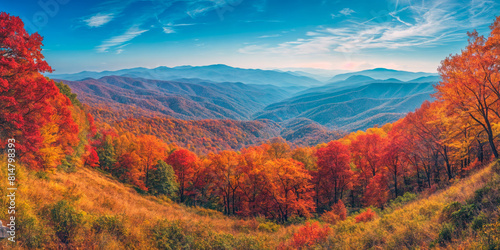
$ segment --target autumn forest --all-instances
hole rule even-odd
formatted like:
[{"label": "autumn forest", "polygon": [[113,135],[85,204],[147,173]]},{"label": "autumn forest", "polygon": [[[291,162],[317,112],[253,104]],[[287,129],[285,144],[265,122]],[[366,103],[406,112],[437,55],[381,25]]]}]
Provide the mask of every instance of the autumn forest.
[{"label": "autumn forest", "polygon": [[[149,100],[111,102],[103,94],[98,98],[72,90],[78,83],[46,77],[53,70],[42,54],[43,38],[37,33],[28,34],[20,18],[4,12],[0,15],[0,142],[4,151],[15,147],[15,167],[18,192],[16,207],[16,243],[3,238],[1,247],[17,249],[392,249],[401,248],[500,249],[500,166],[499,160],[500,108],[500,17],[492,22],[489,35],[484,36],[475,31],[468,33],[468,44],[460,53],[444,58],[438,70],[440,80],[434,84],[434,93],[416,109],[393,121],[354,131],[335,129],[327,130],[317,125],[287,127],[289,137],[284,136],[283,124],[272,119],[185,119],[165,114]],[[12,158],[5,152],[0,156],[2,162],[2,205],[0,216],[4,226],[8,223],[7,161]]]}]

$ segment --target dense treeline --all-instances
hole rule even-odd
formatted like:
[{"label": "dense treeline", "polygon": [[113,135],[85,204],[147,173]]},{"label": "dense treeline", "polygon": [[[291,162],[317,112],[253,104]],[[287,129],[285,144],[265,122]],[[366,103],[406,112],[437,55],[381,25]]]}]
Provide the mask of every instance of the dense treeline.
[{"label": "dense treeline", "polygon": [[207,119],[203,120],[183,120],[152,114],[146,111],[140,112],[143,116],[133,115],[136,111],[129,110],[125,111],[106,106],[101,107],[94,104],[93,106],[84,105],[86,110],[94,116],[97,122],[107,123],[116,129],[118,133],[125,132],[131,132],[136,135],[154,135],[169,144],[175,144],[199,154],[205,154],[227,150],[239,150],[244,147],[261,144],[272,138],[281,136],[294,145],[301,146],[310,146],[340,138],[345,134],[338,131],[330,131],[318,124],[305,120],[300,120],[288,124],[280,125],[270,120],[260,120],[244,121]]}]

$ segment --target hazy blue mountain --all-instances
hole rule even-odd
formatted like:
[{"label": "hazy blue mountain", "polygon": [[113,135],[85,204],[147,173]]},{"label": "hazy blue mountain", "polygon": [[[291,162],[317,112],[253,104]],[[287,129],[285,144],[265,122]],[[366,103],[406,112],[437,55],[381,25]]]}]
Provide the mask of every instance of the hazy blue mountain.
[{"label": "hazy blue mountain", "polygon": [[272,85],[248,85],[241,83],[232,83],[228,82],[220,83],[209,82],[198,79],[188,79],[184,82],[178,81],[166,81],[118,76],[108,76],[98,79],[89,78],[81,81],[64,81],[78,96],[80,100],[91,106],[107,106],[122,110],[136,110],[136,115],[146,114],[155,115],[165,115],[182,119],[227,119],[246,120],[250,118],[252,114],[260,110],[267,105],[290,96],[289,92]]},{"label": "hazy blue mountain", "polygon": [[[185,120],[210,119],[232,119],[236,120],[269,119],[279,123],[283,127],[282,136],[296,140],[321,141],[320,137],[331,138],[338,136],[337,132],[330,133],[328,129],[349,131],[371,127],[376,124],[380,125],[394,121],[420,106],[423,101],[431,99],[430,95],[435,92],[433,86],[439,81],[439,77],[435,75],[420,76],[404,82],[396,78],[394,74],[384,80],[361,74],[351,74],[345,79],[306,89],[305,86],[289,84],[284,87],[279,87],[266,81],[269,84],[249,84],[238,82],[218,82],[204,78],[218,79],[235,78],[233,73],[226,76],[220,74],[225,68],[230,72],[242,70],[256,79],[255,76],[268,77],[284,74],[288,77],[298,77],[291,74],[273,71],[236,69],[223,65],[211,65],[213,66],[195,67],[187,66],[171,68],[161,67],[154,69],[137,68],[118,71],[124,76],[107,76],[96,79],[88,77],[80,81],[65,81],[74,91],[84,103],[93,106],[108,106],[121,110],[132,110],[133,115],[164,115]],[[151,78],[158,78],[169,74],[174,80],[156,80]],[[419,73],[403,72],[408,76],[417,77]],[[150,79],[131,77],[139,74]],[[197,72],[186,77],[185,72]],[[93,73],[98,74],[106,74],[110,72]],[[173,74],[178,71],[184,74]],[[70,77],[84,77],[82,75]]]},{"label": "hazy blue mountain", "polygon": [[306,87],[317,86],[323,83],[319,81],[305,76],[301,76],[288,73],[269,70],[236,68],[225,65],[219,64],[218,65],[200,66],[182,66],[170,68],[162,66],[153,69],[141,68],[136,68],[113,71],[94,72],[84,71],[79,73],[58,75],[50,74],[49,77],[57,79],[71,80],[74,81],[89,78],[99,79],[101,77],[114,75],[119,76],[124,76],[134,78],[139,78],[170,81],[178,79],[196,78],[216,82],[241,82],[246,84],[265,85],[273,85],[283,87],[300,87],[299,91]]},{"label": "hazy blue mountain", "polygon": [[[300,92],[295,95],[303,95],[308,93],[325,92],[332,92],[339,91],[345,89],[349,89],[376,82],[385,82],[388,80],[377,80],[367,76],[358,75],[354,75],[344,80],[326,84],[322,86],[310,88]],[[402,82],[398,80],[394,80],[394,82]]]},{"label": "hazy blue mountain", "polygon": [[438,83],[441,79],[441,77],[439,76],[427,76],[425,77],[421,77],[408,81],[410,83],[414,83],[429,82],[433,82]]},{"label": "hazy blue mountain", "polygon": [[279,122],[285,122],[292,119],[301,118],[306,118],[329,128],[350,131],[369,128],[376,124],[382,125],[388,122],[392,122],[402,117],[408,112],[413,111],[421,105],[423,101],[432,99],[430,95],[434,93],[433,82],[414,83],[402,82],[398,80],[371,80],[365,77],[355,77],[350,80],[360,80],[356,82],[351,82],[352,85],[361,84],[360,86],[346,87],[325,86],[302,92],[297,96],[269,105],[262,111],[255,114],[254,119],[269,119]]},{"label": "hazy blue mountain", "polygon": [[403,81],[409,81],[420,77],[433,76],[437,76],[437,73],[415,72],[401,71],[397,70],[381,68],[376,68],[374,69],[366,70],[355,72],[340,74],[335,76],[328,80],[328,82],[332,82],[343,81],[354,75],[361,75],[370,77],[376,79],[383,79],[381,80],[393,78]]},{"label": "hazy blue mountain", "polygon": [[324,82],[328,81],[331,77],[332,76],[324,76],[310,73],[302,71],[286,71],[286,73],[287,73],[298,76],[303,76],[318,80],[319,81]]}]

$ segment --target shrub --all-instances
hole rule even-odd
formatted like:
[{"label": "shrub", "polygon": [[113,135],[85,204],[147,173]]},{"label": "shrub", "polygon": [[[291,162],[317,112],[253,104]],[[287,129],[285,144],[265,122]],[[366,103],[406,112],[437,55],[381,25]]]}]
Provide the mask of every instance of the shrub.
[{"label": "shrub", "polygon": [[116,216],[105,215],[99,217],[93,222],[92,229],[97,233],[107,232],[118,237],[126,236],[127,232],[127,229],[124,224],[122,220],[121,220]]},{"label": "shrub", "polygon": [[459,210],[452,213],[451,216],[452,222],[456,225],[454,226],[459,227],[463,229],[466,228],[467,224],[471,222],[474,217],[475,213],[475,207],[474,203],[469,205],[463,205]]},{"label": "shrub", "polygon": [[333,225],[337,224],[341,220],[339,215],[332,211],[326,211],[328,212],[324,212],[321,216],[321,220],[325,222],[329,223]]},{"label": "shrub", "polygon": [[495,160],[497,161],[493,164],[492,169],[492,170],[498,174],[500,174],[500,160]]},{"label": "shrub", "polygon": [[180,221],[171,221],[171,222],[164,220],[165,221],[160,221],[153,227],[152,232],[156,245],[160,249],[166,249],[170,250],[177,249],[189,248],[189,243],[187,235],[185,235],[185,231],[182,226]]},{"label": "shrub", "polygon": [[332,207],[332,211],[333,211],[339,216],[340,220],[345,220],[347,217],[347,210],[342,200],[340,200]]},{"label": "shrub", "polygon": [[61,171],[68,173],[72,173],[76,172],[77,168],[76,169],[76,164],[72,161],[71,156],[67,155],[64,159],[61,160],[61,164],[57,166],[57,168],[60,172]]},{"label": "shrub", "polygon": [[403,196],[400,196],[391,201],[391,203],[389,206],[393,208],[401,206],[406,204],[417,199],[417,194],[409,192],[405,192]]},{"label": "shrub", "polygon": [[449,242],[452,240],[453,236],[454,229],[453,225],[449,223],[445,223],[441,229],[439,233],[437,241],[441,246],[445,246],[447,242]]},{"label": "shrub", "polygon": [[499,204],[500,206],[500,189],[499,191],[500,183],[496,180],[494,179],[484,187],[476,191],[474,196],[473,199],[471,199],[470,203],[474,203],[477,207],[478,210],[487,210],[492,211],[496,209]]},{"label": "shrub", "polygon": [[83,222],[83,214],[79,212],[70,204],[65,200],[61,200],[54,205],[50,210],[50,216],[55,228],[56,236],[65,244],[69,243],[76,234],[79,228]]},{"label": "shrub", "polygon": [[[238,239],[232,234],[228,233],[214,231],[209,225],[203,224],[191,225],[194,229],[184,236],[184,238],[186,243],[180,245],[172,246],[171,249],[212,249],[216,250],[229,249],[249,249],[244,247],[236,247],[239,243]],[[165,249],[164,247],[159,249]]]},{"label": "shrub", "polygon": [[299,216],[295,215],[291,217],[286,221],[282,223],[284,224],[282,225],[301,225],[305,223],[308,218],[307,218],[303,216]]},{"label": "shrub", "polygon": [[441,223],[445,222],[450,221],[452,217],[452,213],[456,212],[457,211],[461,209],[462,204],[458,202],[454,202],[443,208],[443,209],[440,216],[439,221]]},{"label": "shrub", "polygon": [[326,242],[329,233],[331,229],[330,227],[326,225],[323,227],[320,226],[318,222],[310,223],[308,222],[303,226],[298,229],[298,232],[294,233],[290,240],[288,245],[296,249],[301,249],[309,247]]},{"label": "shrub", "polygon": [[233,245],[235,245],[236,239],[232,234],[226,233],[215,233],[210,240],[209,245],[211,250],[212,249],[222,250],[225,249],[233,249]]},{"label": "shrub", "polygon": [[481,238],[481,241],[484,247],[483,249],[500,249],[500,221],[496,221],[498,222],[490,224],[484,226],[483,229],[480,234]]},{"label": "shrub", "polygon": [[480,204],[483,203],[483,199],[492,191],[492,188],[488,185],[475,191],[474,196],[471,202],[472,203],[476,204]]},{"label": "shrub", "polygon": [[361,213],[355,217],[356,223],[362,222],[366,222],[370,221],[374,219],[376,214],[374,214],[376,213],[369,208],[366,211]]},{"label": "shrub", "polygon": [[50,180],[50,178],[48,172],[44,171],[37,171],[39,172],[35,172],[35,177],[36,177],[43,180]]},{"label": "shrub", "polygon": [[258,227],[258,228],[260,231],[269,232],[277,232],[279,230],[280,226],[272,222],[267,222],[263,223],[260,223]]},{"label": "shrub", "polygon": [[236,249],[254,250],[258,250],[265,249],[265,247],[263,243],[258,237],[254,236],[249,236],[243,235],[238,238],[234,247]]},{"label": "shrub", "polygon": [[341,199],[337,203],[332,206],[332,210],[330,211],[325,212],[321,217],[322,220],[328,223],[335,225],[337,222],[345,220],[347,216],[347,210]]},{"label": "shrub", "polygon": [[472,229],[476,231],[477,231],[483,228],[484,225],[487,224],[488,220],[488,218],[485,214],[481,212],[478,216],[473,219],[472,224]]},{"label": "shrub", "polygon": [[16,217],[19,223],[18,227],[20,238],[29,249],[34,249],[41,248],[45,240],[43,237],[42,233],[45,229],[41,226],[36,217],[29,215],[22,216]]}]

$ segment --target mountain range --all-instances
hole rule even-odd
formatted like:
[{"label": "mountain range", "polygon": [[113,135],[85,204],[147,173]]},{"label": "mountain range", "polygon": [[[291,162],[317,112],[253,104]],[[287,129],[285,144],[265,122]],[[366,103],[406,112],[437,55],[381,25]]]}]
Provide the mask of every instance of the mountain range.
[{"label": "mountain range", "polygon": [[393,122],[421,105],[423,101],[431,99],[431,95],[434,91],[433,85],[439,81],[437,74],[429,73],[400,71],[380,68],[336,75],[325,82],[314,79],[313,75],[296,72],[281,72],[269,70],[243,69],[222,65],[201,66],[160,67],[152,69],[137,68],[114,71],[92,72],[83,72],[65,75],[51,75],[52,78],[60,79],[72,88],[82,102],[92,107],[100,107],[105,106],[125,112],[134,117],[146,116],[151,117],[161,116],[176,119],[190,120],[213,119],[224,119],[245,121],[260,120],[272,120],[282,126],[281,135],[288,140],[301,140],[303,136],[314,137],[314,133],[326,138],[331,130],[337,136],[339,131],[352,131]]},{"label": "mountain range", "polygon": [[118,76],[105,76],[98,79],[89,78],[79,81],[71,81],[63,80],[79,97],[81,101],[91,106],[106,105],[119,110],[137,111],[135,115],[164,115],[174,118],[190,120],[195,119],[223,119],[246,120],[250,119],[252,114],[262,109],[267,105],[292,95],[287,91],[272,85],[251,85],[229,82],[216,83],[195,79],[185,79],[181,81],[166,81]]},{"label": "mountain range", "polygon": [[403,81],[409,81],[417,78],[431,76],[439,76],[435,73],[417,72],[402,71],[390,69],[380,68],[376,68],[374,69],[366,70],[341,74],[336,75],[326,82],[335,82],[345,80],[352,76],[357,75],[361,75],[370,77],[376,79],[381,79],[381,80],[393,78]]},{"label": "mountain range", "polygon": [[[332,129],[351,131],[372,127],[377,124],[382,125],[390,121],[395,121],[421,105],[426,100],[430,100],[434,90],[433,86],[434,82],[413,83],[396,80],[377,80],[367,77],[361,80],[362,77],[353,76],[345,81],[339,82],[340,87],[329,84],[276,103],[269,105],[262,111],[255,114],[254,119],[269,119],[280,122],[298,118],[306,118]],[[348,88],[344,86],[352,78],[354,87]]]},{"label": "mountain range", "polygon": [[166,80],[170,81],[185,78],[194,78],[217,82],[243,82],[247,84],[264,85],[273,85],[286,88],[291,90],[296,89],[303,89],[307,87],[323,85],[321,81],[305,76],[270,70],[236,68],[225,65],[217,64],[218,65],[198,66],[180,66],[171,68],[163,66],[152,69],[142,68],[136,68],[113,71],[94,72],[86,71],[74,74],[69,74],[57,75],[53,74],[49,75],[51,78],[69,80],[81,80],[87,78],[92,78],[97,79],[102,77],[111,75],[159,80]]}]

